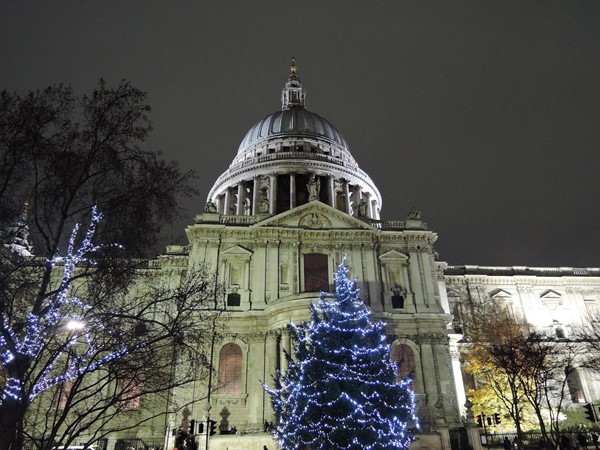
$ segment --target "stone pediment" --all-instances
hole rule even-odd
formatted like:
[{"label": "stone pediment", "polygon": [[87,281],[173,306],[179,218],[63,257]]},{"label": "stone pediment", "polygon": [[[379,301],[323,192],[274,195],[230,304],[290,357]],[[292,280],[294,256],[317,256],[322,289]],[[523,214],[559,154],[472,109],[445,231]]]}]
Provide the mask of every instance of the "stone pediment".
[{"label": "stone pediment", "polygon": [[238,245],[233,246],[227,249],[222,252],[222,256],[225,258],[250,258],[252,254],[252,252]]},{"label": "stone pediment", "polygon": [[551,289],[549,289],[545,291],[540,295],[541,300],[542,299],[557,299],[562,297],[563,296],[559,293]]},{"label": "stone pediment", "polygon": [[512,297],[511,293],[503,289],[499,288],[498,288],[489,292],[489,296],[490,298],[499,299],[503,299],[510,298]]},{"label": "stone pediment", "polygon": [[313,201],[290,210],[268,218],[252,226],[255,227],[284,227],[295,228],[318,229],[351,229],[374,230],[376,229],[365,222],[327,205],[319,201]]},{"label": "stone pediment", "polygon": [[383,262],[405,262],[408,260],[408,256],[404,254],[394,250],[391,250],[379,256],[379,259]]},{"label": "stone pediment", "polygon": [[458,289],[451,288],[447,288],[447,290],[446,290],[448,298],[457,298],[459,299],[463,297],[462,292]]}]

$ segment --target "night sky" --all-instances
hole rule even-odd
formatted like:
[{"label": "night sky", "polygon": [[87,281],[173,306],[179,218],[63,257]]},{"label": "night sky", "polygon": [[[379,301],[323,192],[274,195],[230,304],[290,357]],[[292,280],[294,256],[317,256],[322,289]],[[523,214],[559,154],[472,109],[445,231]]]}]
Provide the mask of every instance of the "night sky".
[{"label": "night sky", "polygon": [[183,229],[203,208],[209,188],[231,162],[248,127],[280,107],[280,95],[294,55],[307,95],[307,108],[330,120],[348,141],[352,155],[378,186],[383,198],[382,219],[402,221],[415,206],[439,237],[436,246],[442,260],[455,264],[597,267],[600,263],[600,205],[597,200],[600,150],[600,1],[590,1],[451,1],[212,1],[0,1],[0,89],[23,92],[61,82],[71,84],[78,93],[90,92],[102,76],[113,87],[123,78],[149,93],[154,131],[146,145],[198,172],[200,196],[187,204],[188,218],[172,228],[173,240],[184,242]]}]

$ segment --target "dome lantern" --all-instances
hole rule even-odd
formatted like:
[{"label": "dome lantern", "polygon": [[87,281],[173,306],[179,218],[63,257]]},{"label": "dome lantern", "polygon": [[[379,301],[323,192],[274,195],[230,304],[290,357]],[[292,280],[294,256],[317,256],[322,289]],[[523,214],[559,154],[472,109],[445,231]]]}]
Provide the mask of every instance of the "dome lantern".
[{"label": "dome lantern", "polygon": [[287,110],[294,107],[305,108],[305,93],[300,80],[297,76],[297,68],[295,64],[295,59],[293,56],[290,68],[290,74],[282,92],[282,110]]}]

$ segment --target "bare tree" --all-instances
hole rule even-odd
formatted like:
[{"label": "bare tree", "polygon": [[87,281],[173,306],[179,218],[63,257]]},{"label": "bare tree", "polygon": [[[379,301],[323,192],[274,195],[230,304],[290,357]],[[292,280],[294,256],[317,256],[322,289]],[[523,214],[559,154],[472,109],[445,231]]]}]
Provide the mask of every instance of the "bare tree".
[{"label": "bare tree", "polygon": [[581,325],[571,327],[570,338],[586,344],[586,351],[585,358],[581,362],[583,367],[587,368],[593,372],[600,373],[600,308],[595,308],[583,315]]},{"label": "bare tree", "polygon": [[[96,352],[91,360],[80,362],[77,376],[54,387],[41,402],[54,412],[45,416],[29,414],[26,429],[30,438],[38,442],[41,448],[80,442],[85,438],[91,443],[111,433],[133,429],[166,413],[179,411],[190,403],[175,404],[170,395],[172,390],[208,376],[210,344],[213,334],[217,332],[217,320],[221,315],[222,308],[215,309],[215,296],[220,303],[223,297],[221,287],[206,267],[198,267],[182,281],[181,286],[171,287],[151,274],[141,274],[134,282],[145,284],[142,293],[113,301],[98,308],[91,315],[96,321],[100,316],[106,326],[95,331]],[[105,364],[100,361],[108,355],[119,350],[123,342],[128,342],[128,353]],[[63,362],[75,356],[67,351],[62,358]],[[100,365],[92,371],[86,370],[95,363]],[[169,274],[179,279],[180,274]]]},{"label": "bare tree", "polygon": [[[40,313],[25,312],[20,321],[4,324],[3,332],[11,338],[0,342],[6,378],[0,397],[1,425],[0,448],[20,448],[25,434],[50,447],[57,442],[68,444],[93,428],[92,438],[117,430],[130,429],[145,421],[151,420],[153,416],[126,414],[142,401],[168,403],[164,398],[172,389],[204,376],[209,368],[206,353],[223,300],[222,290],[215,278],[205,267],[197,267],[189,272],[183,268],[161,271],[156,274],[139,269],[128,289],[106,289],[103,272],[99,271],[101,283],[94,276],[93,256],[103,249],[93,243],[94,230],[101,217],[96,213],[81,243],[77,246],[74,232],[65,256],[53,258],[51,263],[61,275],[55,282],[57,286],[42,302]],[[26,423],[30,407],[36,400],[52,411],[43,422]],[[22,316],[15,312],[13,319]]]},{"label": "bare tree", "polygon": [[[11,225],[25,202],[29,206],[21,224],[28,229],[34,252],[15,252],[15,233],[4,232],[0,249],[0,448],[18,448],[23,438],[26,413],[36,396],[52,387],[92,372],[92,368],[104,367],[133,352],[139,340],[124,340],[125,335],[101,335],[96,324],[125,334],[127,326],[137,327],[134,318],[109,315],[119,311],[115,305],[140,285],[133,282],[147,262],[139,257],[155,254],[162,226],[179,215],[178,201],[181,196],[193,194],[193,173],[181,173],[175,163],[163,160],[160,153],[140,149],[151,129],[146,94],[123,81],[114,89],[101,82],[91,94],[77,98],[69,87],[60,85],[22,95],[0,92],[0,230],[19,230]],[[69,242],[70,232],[75,223],[94,223],[94,244],[90,247],[82,244],[85,237]],[[58,369],[67,354],[87,347],[86,359],[91,362],[94,358],[103,363],[74,370],[81,360],[70,355],[67,379]],[[87,326],[84,334],[62,332],[70,316],[83,318]],[[107,218],[101,223],[93,217],[92,206],[97,204]],[[187,330],[181,324],[171,330],[171,341]],[[165,323],[179,323],[167,309]],[[108,343],[122,345],[107,353]],[[85,258],[68,267],[83,252]],[[62,314],[53,318],[57,304]],[[118,243],[122,245],[105,245],[101,243]]]},{"label": "bare tree", "polygon": [[478,367],[477,377],[491,388],[500,400],[513,420],[517,429],[518,439],[522,441],[522,431],[523,413],[528,406],[533,408],[541,433],[546,440],[558,444],[560,436],[560,424],[566,401],[570,395],[568,383],[570,377],[578,367],[582,367],[587,363],[579,356],[589,351],[589,346],[583,339],[572,336],[569,340],[535,330],[526,322],[515,317],[501,301],[487,298],[480,302],[470,301],[465,327],[465,334],[471,346],[471,350],[466,359]]},{"label": "bare tree", "polygon": [[150,108],[146,102],[147,94],[123,80],[116,88],[109,88],[102,79],[91,94],[76,98],[71,88],[63,85],[53,86],[21,96],[4,91],[0,94],[0,226],[5,227],[20,211],[24,202],[28,200],[31,230],[37,254],[51,257],[67,239],[75,222],[87,222],[92,205],[98,205],[107,219],[98,230],[97,239],[106,242],[120,242],[129,254],[147,255],[156,249],[157,234],[163,225],[179,215],[178,199],[197,192],[189,183],[194,179],[191,172],[181,173],[176,163],[163,160],[159,152],[140,149],[152,129],[149,117]]},{"label": "bare tree", "polygon": [[525,395],[535,411],[542,434],[546,440],[551,440],[554,444],[558,445],[560,437],[560,424],[566,401],[570,396],[568,383],[569,379],[581,362],[580,354],[585,351],[586,345],[581,341],[569,339],[557,339],[555,335],[537,332],[532,332],[521,345],[521,351],[524,356],[525,370],[520,373]]}]

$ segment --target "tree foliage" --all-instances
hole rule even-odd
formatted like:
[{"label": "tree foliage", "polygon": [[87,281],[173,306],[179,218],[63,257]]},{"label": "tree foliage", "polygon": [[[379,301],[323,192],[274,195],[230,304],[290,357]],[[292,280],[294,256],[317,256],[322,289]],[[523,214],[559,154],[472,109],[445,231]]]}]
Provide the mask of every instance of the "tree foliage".
[{"label": "tree foliage", "polygon": [[407,448],[414,440],[418,422],[414,412],[415,404],[409,378],[396,383],[397,367],[390,360],[390,346],[386,343],[385,326],[382,322],[373,322],[371,312],[360,298],[355,280],[348,279],[348,268],[342,262],[335,275],[335,295],[322,293],[318,304],[311,306],[311,320],[300,327],[291,326],[296,341],[295,359],[289,361],[287,373],[278,378],[275,389],[269,390],[278,419],[274,434],[282,449],[297,449],[305,446],[315,449],[389,449]]},{"label": "tree foliage", "polygon": [[535,330],[524,321],[517,318],[502,301],[487,298],[480,302],[472,301],[468,303],[469,312],[465,327],[465,335],[469,343],[469,350],[466,357],[468,370],[473,374],[480,385],[492,391],[515,425],[519,439],[522,437],[523,425],[528,423],[529,412],[533,413],[536,419],[536,423],[545,439],[558,443],[565,402],[569,395],[568,381],[576,369],[584,366],[585,362],[580,356],[586,347],[582,340],[559,338],[543,331]]},{"label": "tree foliage", "polygon": [[514,405],[509,379],[505,374],[497,370],[493,363],[487,358],[483,360],[478,359],[480,355],[468,354],[465,359],[464,370],[475,378],[477,382],[476,387],[467,389],[467,395],[472,404],[472,410],[475,416],[483,416],[493,418],[497,412],[500,416],[501,420],[500,424],[493,423],[488,427],[487,419],[482,417],[482,421],[491,432],[513,431],[515,427],[514,417],[518,414],[512,409],[519,408],[518,415],[522,430],[530,430],[538,427],[538,422],[532,408],[525,399],[523,393],[519,391],[519,402]]}]

